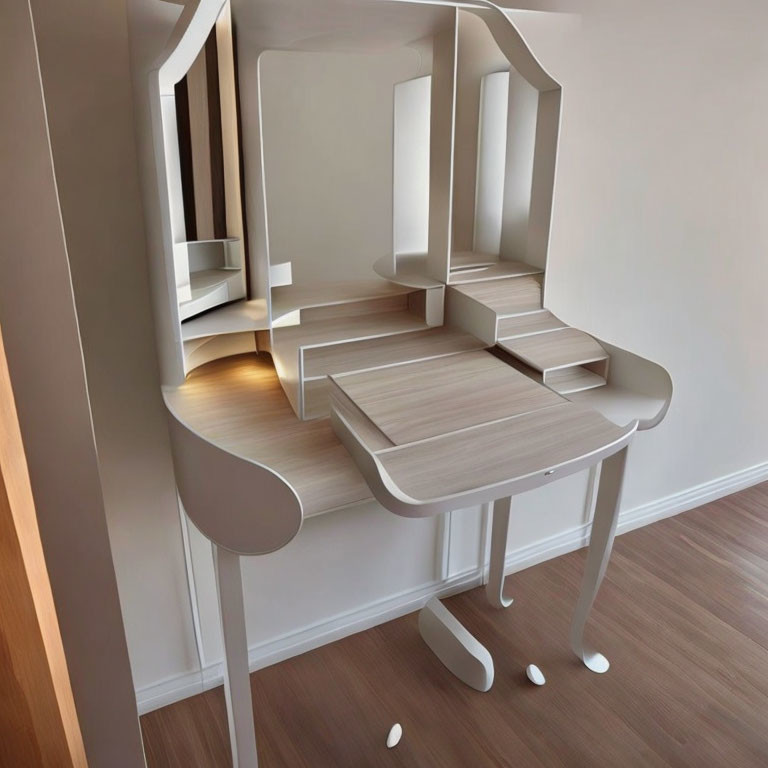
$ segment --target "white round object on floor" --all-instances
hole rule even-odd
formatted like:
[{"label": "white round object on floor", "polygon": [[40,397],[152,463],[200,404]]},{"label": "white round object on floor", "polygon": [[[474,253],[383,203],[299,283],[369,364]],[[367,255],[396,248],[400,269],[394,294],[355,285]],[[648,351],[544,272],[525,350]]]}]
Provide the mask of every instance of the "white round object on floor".
[{"label": "white round object on floor", "polygon": [[533,683],[538,686],[544,685],[546,681],[544,676],[540,669],[534,664],[529,664],[526,669],[526,674],[529,680]]},{"label": "white round object on floor", "polygon": [[391,728],[387,737],[386,746],[390,749],[396,746],[400,742],[402,735],[402,727],[399,723],[395,723]]},{"label": "white round object on floor", "polygon": [[585,654],[583,658],[584,664],[592,671],[601,674],[607,672],[610,666],[609,662],[606,657],[599,653],[594,652],[589,654]]}]

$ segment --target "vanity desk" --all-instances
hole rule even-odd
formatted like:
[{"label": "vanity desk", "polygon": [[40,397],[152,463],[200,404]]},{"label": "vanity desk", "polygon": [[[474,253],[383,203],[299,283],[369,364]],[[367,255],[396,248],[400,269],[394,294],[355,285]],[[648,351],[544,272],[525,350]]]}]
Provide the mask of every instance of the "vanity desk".
[{"label": "vanity desk", "polygon": [[[393,514],[416,518],[493,504],[487,596],[494,607],[508,607],[503,588],[507,535],[516,495],[599,465],[590,547],[570,635],[572,649],[591,671],[605,672],[609,661],[584,641],[587,619],[608,562],[617,523],[628,446],[638,432],[657,426],[668,409],[673,386],[664,368],[565,323],[547,302],[546,281],[562,89],[529,49],[511,15],[489,2],[298,1],[302,14],[281,13],[281,4],[249,0],[187,2],[150,85],[162,255],[153,265],[155,320],[177,487],[185,514],[212,544],[226,662],[225,687],[234,765],[257,766],[240,558],[274,552],[296,537],[304,519],[374,499]],[[391,99],[391,174],[385,177],[393,236],[362,271],[353,246],[324,254],[327,275],[318,278],[313,247],[289,260],[276,256],[269,164],[269,117],[286,58],[263,58],[273,50],[328,56],[328,67],[339,66],[338,50],[364,68],[368,49],[390,52],[426,70],[405,80],[394,63],[381,99]],[[420,611],[420,634],[449,670],[482,692],[493,684],[493,661],[487,651],[434,597]],[[313,207],[290,219],[294,229],[319,227]],[[342,209],[333,218],[341,236],[356,223]],[[327,157],[344,150],[331,130]],[[233,18],[238,27],[237,52],[232,41]],[[473,168],[463,187],[456,179]]]}]

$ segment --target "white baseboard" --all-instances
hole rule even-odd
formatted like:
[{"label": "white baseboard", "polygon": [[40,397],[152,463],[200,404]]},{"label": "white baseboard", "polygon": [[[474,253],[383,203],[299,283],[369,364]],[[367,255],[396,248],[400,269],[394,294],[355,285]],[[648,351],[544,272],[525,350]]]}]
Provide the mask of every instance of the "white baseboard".
[{"label": "white baseboard", "polygon": [[[255,671],[380,624],[419,610],[432,596],[447,597],[478,586],[482,583],[481,569],[471,569],[442,582],[435,581],[315,623],[249,648],[249,669]],[[137,704],[140,715],[217,686],[223,684],[223,663],[217,662],[203,667],[201,671],[180,674],[137,690]]]},{"label": "white baseboard", "polygon": [[710,502],[768,480],[768,461],[749,468],[732,473],[653,502],[622,512],[619,522],[618,532],[622,533],[703,505]]},{"label": "white baseboard", "polygon": [[[479,586],[482,582],[483,568],[475,568],[443,581],[429,583],[299,629],[249,648],[250,670],[259,669],[420,609],[433,595],[446,596]],[[623,533],[696,507],[764,481],[768,480],[768,461],[621,513],[617,532]],[[181,674],[137,690],[138,713],[143,714],[222,684],[223,670],[221,662],[205,666],[201,671]],[[584,524],[509,552],[506,558],[506,571],[515,572],[586,546],[588,542],[590,524]]]}]

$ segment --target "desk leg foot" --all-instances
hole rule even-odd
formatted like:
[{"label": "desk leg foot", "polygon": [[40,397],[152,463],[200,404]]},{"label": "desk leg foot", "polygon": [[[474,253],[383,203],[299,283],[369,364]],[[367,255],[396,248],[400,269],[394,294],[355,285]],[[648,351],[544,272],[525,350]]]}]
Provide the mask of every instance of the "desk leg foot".
[{"label": "desk leg foot", "polygon": [[491,547],[489,569],[489,578],[486,588],[486,595],[491,605],[497,608],[505,608],[512,604],[513,599],[505,597],[503,593],[504,586],[506,550],[511,507],[511,497],[505,497],[495,501],[493,506],[492,519]]},{"label": "desk leg foot", "polygon": [[609,662],[605,657],[584,642],[585,629],[589,615],[607,567],[613,544],[617,525],[627,451],[626,447],[603,461],[601,470],[589,547],[581,589],[572,622],[570,636],[571,648],[590,670],[597,673],[605,673],[609,667]]},{"label": "desk leg foot", "polygon": [[494,677],[494,667],[492,658],[487,650],[445,607],[438,598],[433,597],[419,613],[419,630],[424,641],[446,667],[457,677],[470,687],[482,692],[488,691],[492,685]]},{"label": "desk leg foot", "polygon": [[240,559],[238,555],[214,545],[214,560],[225,654],[225,694],[233,762],[233,768],[257,768],[258,764],[249,673],[247,644]]}]

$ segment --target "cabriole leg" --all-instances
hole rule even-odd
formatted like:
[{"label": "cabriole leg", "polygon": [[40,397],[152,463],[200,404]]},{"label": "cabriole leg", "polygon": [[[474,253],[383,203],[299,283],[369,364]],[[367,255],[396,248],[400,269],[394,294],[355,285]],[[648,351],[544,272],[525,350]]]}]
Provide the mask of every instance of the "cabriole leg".
[{"label": "cabriole leg", "polygon": [[512,604],[513,599],[504,597],[503,593],[507,538],[511,508],[511,497],[505,497],[494,502],[492,513],[491,547],[489,569],[489,578],[486,588],[486,595],[492,606],[499,608],[505,608]]},{"label": "cabriole leg", "polygon": [[588,552],[582,584],[571,627],[570,640],[572,649],[590,670],[601,674],[609,669],[609,663],[606,658],[584,642],[585,627],[593,604],[607,567],[611,552],[617,524],[627,451],[626,447],[602,462],[597,496]]},{"label": "cabriole leg", "polygon": [[239,555],[214,545],[214,558],[222,631],[225,653],[225,695],[234,768],[257,768],[258,764],[249,673],[247,643],[241,572]]}]

